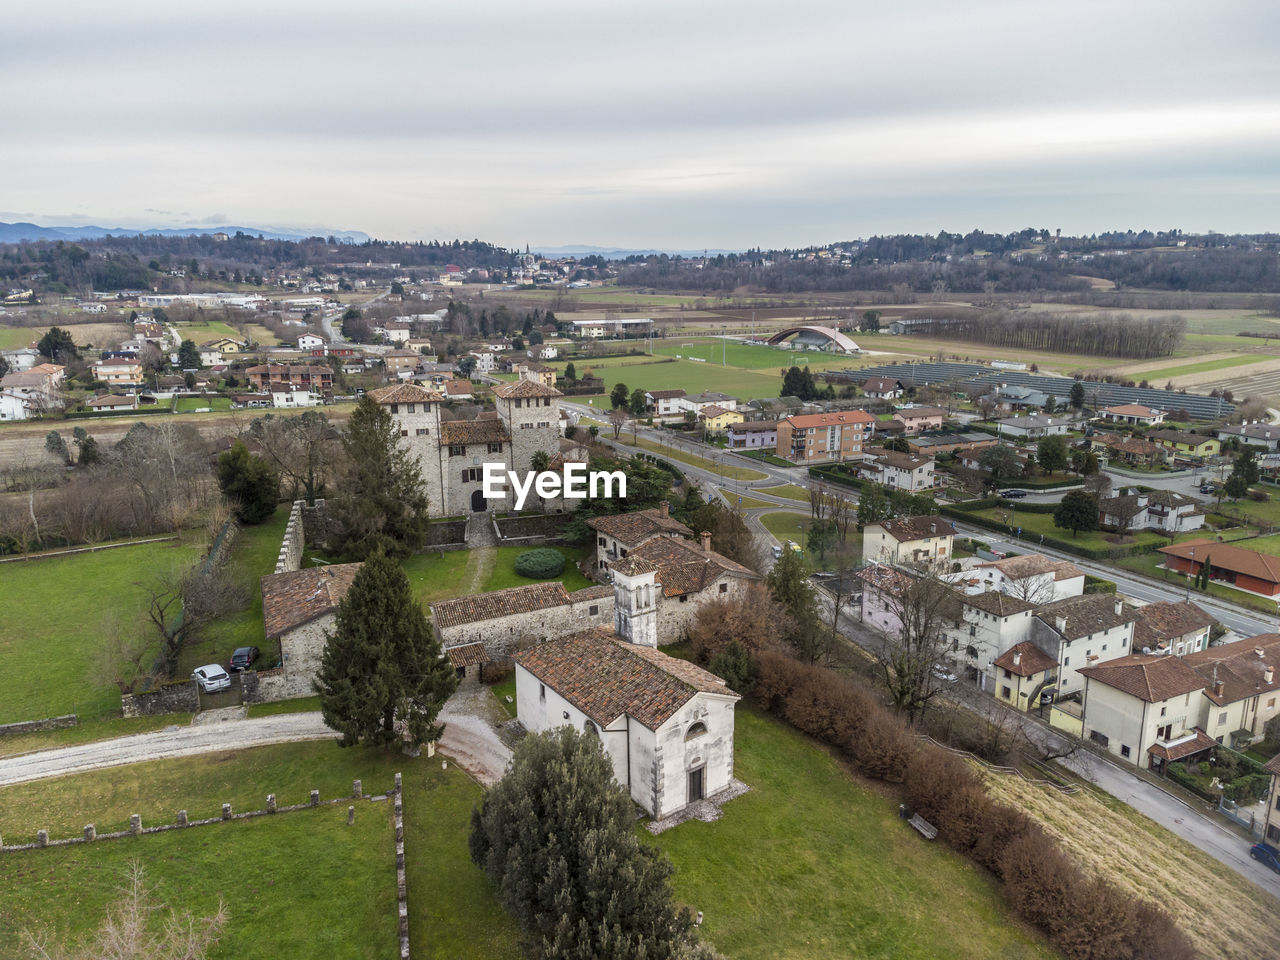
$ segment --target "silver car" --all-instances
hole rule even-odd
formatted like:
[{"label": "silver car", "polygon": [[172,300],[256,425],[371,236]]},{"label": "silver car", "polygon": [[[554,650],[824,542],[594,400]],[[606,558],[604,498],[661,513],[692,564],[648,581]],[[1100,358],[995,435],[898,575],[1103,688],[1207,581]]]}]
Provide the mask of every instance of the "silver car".
[{"label": "silver car", "polygon": [[214,693],[229,689],[231,685],[231,677],[224,668],[216,664],[210,664],[197,668],[192,675],[203,691],[207,693]]}]

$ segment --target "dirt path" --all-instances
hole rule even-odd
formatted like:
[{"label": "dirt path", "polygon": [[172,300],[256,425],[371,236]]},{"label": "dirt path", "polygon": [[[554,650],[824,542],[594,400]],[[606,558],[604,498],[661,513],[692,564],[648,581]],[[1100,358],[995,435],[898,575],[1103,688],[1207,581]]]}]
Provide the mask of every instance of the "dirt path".
[{"label": "dirt path", "polygon": [[468,563],[466,579],[461,588],[461,596],[471,596],[481,592],[481,588],[488,580],[496,564],[497,556],[496,547],[472,548],[468,557]]},{"label": "dirt path", "polygon": [[501,780],[513,752],[499,737],[496,727],[509,719],[489,688],[469,680],[462,684],[442,709],[438,720],[446,724],[445,733],[437,745],[438,750],[455,761],[484,786],[489,787]]},{"label": "dirt path", "polygon": [[308,712],[247,719],[233,719],[205,725],[183,726],[80,745],[36,752],[0,759],[0,786],[138,762],[211,752],[241,749],[275,743],[333,738],[338,735],[323,723],[320,712]]}]

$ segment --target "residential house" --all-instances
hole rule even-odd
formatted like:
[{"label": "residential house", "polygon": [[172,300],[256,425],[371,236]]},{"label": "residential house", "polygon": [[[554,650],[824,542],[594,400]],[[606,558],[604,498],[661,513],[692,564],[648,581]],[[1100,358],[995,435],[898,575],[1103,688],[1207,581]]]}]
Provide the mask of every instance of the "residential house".
[{"label": "residential house", "polygon": [[275,386],[270,392],[272,408],[297,408],[314,406],[321,402],[321,398],[308,390]]},{"label": "residential house", "polygon": [[1159,430],[1146,433],[1144,438],[1171,450],[1176,455],[1189,458],[1200,459],[1216,456],[1220,453],[1220,441],[1213,437],[1174,430]]},{"label": "residential house", "polygon": [[446,400],[462,401],[473,400],[475,396],[475,389],[473,384],[470,380],[450,379],[439,384],[439,390]]},{"label": "residential house", "polygon": [[412,323],[409,321],[392,319],[373,326],[373,333],[389,343],[406,343],[412,338]]},{"label": "residential house", "polygon": [[1016,644],[992,661],[991,673],[994,679],[993,693],[996,698],[1018,709],[1026,711],[1038,707],[1041,693],[1055,684],[1057,662],[1028,640]]},{"label": "residential house", "polygon": [[693,532],[684,524],[670,516],[669,503],[664,501],[656,508],[588,518],[585,523],[596,532],[595,568],[599,570],[607,569],[611,563],[626,557],[630,552],[654,537],[680,538],[693,536]]},{"label": "residential house", "polygon": [[474,373],[482,375],[487,375],[495,372],[497,364],[496,354],[488,350],[472,351],[467,355],[476,359]]},{"label": "residential house", "polygon": [[362,563],[330,565],[268,575],[261,578],[266,641],[278,641],[285,680],[285,697],[307,696],[315,693],[312,684],[317,677],[326,641],[326,632],[333,629],[338,605],[345,596]]},{"label": "residential house", "polygon": [[1137,616],[1134,608],[1113,594],[1091,594],[1057,600],[1039,607],[1035,611],[1036,621],[1031,639],[1058,662],[1058,692],[1061,697],[1077,693],[1083,688],[1078,670],[1103,661],[1129,655],[1133,648],[1133,634]]},{"label": "residential house", "polygon": [[1180,656],[1207,649],[1209,644],[1210,629],[1215,622],[1214,618],[1194,603],[1187,601],[1159,601],[1137,607],[1133,647],[1134,651],[1146,654],[1169,654]]},{"label": "residential house", "polygon": [[94,410],[136,410],[138,406],[138,396],[134,394],[125,395],[107,394],[92,398],[86,402],[86,406]]},{"label": "residential house", "polygon": [[1190,653],[1181,658],[1201,679],[1205,699],[1199,725],[1213,741],[1243,750],[1252,742],[1263,738],[1266,724],[1280,714],[1280,672],[1276,668],[1280,663],[1280,634],[1264,634],[1243,640]]},{"label": "residential house", "polygon": [[1215,746],[1215,741],[1197,726],[1204,686],[1203,678],[1179,657],[1132,654],[1081,668],[1084,736],[1135,766],[1145,766],[1162,773],[1168,763],[1206,756]]},{"label": "residential house", "polygon": [[38,404],[27,396],[5,390],[0,390],[0,421],[14,421],[27,419],[39,412]]},{"label": "residential house", "polygon": [[1228,426],[1218,429],[1217,435],[1220,440],[1232,437],[1238,438],[1242,444],[1263,447],[1271,453],[1280,452],[1280,425],[1272,424],[1260,421],[1254,422]]},{"label": "residential house", "polygon": [[223,355],[219,350],[210,348],[198,348],[199,363],[203,367],[211,367],[222,363],[224,359]]},{"label": "residential house", "polygon": [[333,369],[327,365],[289,364],[277,364],[269,363],[250,367],[245,370],[246,376],[254,389],[259,392],[270,392],[279,388],[289,388],[304,389],[330,396],[333,388]]},{"label": "residential house", "polygon": [[95,362],[92,370],[96,379],[111,386],[141,386],[145,383],[143,365],[135,359],[114,358]]},{"label": "residential house", "polygon": [[230,356],[244,352],[246,344],[242,341],[224,337],[214,339],[200,343],[199,347],[203,350],[216,350],[224,357]]},{"label": "residential house", "polygon": [[945,410],[937,407],[919,406],[897,409],[894,413],[894,418],[903,424],[905,434],[912,435],[929,430],[940,429],[944,421],[948,416]]},{"label": "residential house", "polygon": [[1040,409],[1047,405],[1050,395],[1046,393],[1026,387],[1001,384],[987,396],[999,410]]},{"label": "residential house", "polygon": [[1150,468],[1166,461],[1170,455],[1168,448],[1149,440],[1132,437],[1124,437],[1114,434],[1099,434],[1090,439],[1090,449],[1103,454],[1111,460],[1143,466]]},{"label": "residential house", "polygon": [[937,434],[929,436],[913,436],[905,439],[912,452],[922,456],[934,457],[943,453],[957,453],[981,450],[997,444],[997,439],[988,434],[975,432]]},{"label": "residential house", "polygon": [[854,574],[863,583],[861,605],[861,620],[891,636],[899,636],[902,626],[901,617],[902,613],[901,596],[918,578],[885,563],[870,561]]},{"label": "residential house", "polygon": [[862,559],[864,563],[873,562],[929,567],[941,566],[950,563],[955,530],[951,523],[936,514],[892,519],[866,525],[864,529]]},{"label": "residential house", "polygon": [[535,380],[548,387],[555,388],[557,379],[557,374],[556,370],[543,364],[530,361],[517,364],[515,369],[521,379],[528,379]]},{"label": "residential house", "polygon": [[677,403],[687,395],[683,389],[671,389],[667,390],[650,390],[645,393],[647,406],[659,417],[677,415],[681,412]]},{"label": "residential house", "polygon": [[894,400],[899,398],[905,393],[905,389],[901,381],[891,378],[876,377],[868,379],[860,385],[864,396],[877,399]]},{"label": "residential house", "polygon": [[556,359],[558,356],[558,348],[554,346],[544,344],[535,350],[535,355],[541,360],[547,361]]},{"label": "residential house", "polygon": [[695,415],[700,415],[706,407],[715,406],[725,410],[736,411],[739,402],[737,398],[718,392],[708,391],[698,394],[684,396],[676,399],[676,408],[678,412],[692,411]]},{"label": "residential house", "polygon": [[237,394],[232,397],[232,409],[265,408],[272,406],[273,395],[269,393],[259,393],[255,394]]},{"label": "residential house", "polygon": [[614,768],[615,779],[645,811],[658,820],[677,813],[692,803],[725,790],[733,781],[733,709],[738,697],[719,678],[694,665],[632,642],[632,636],[604,626],[533,646],[515,658],[518,714],[525,729],[537,732],[568,726],[597,735]]},{"label": "residential house", "polygon": [[1104,420],[1108,422],[1131,425],[1152,426],[1163,422],[1167,414],[1164,410],[1144,405],[1132,404],[1122,404],[1102,409],[1101,413]]},{"label": "residential house", "polygon": [[763,420],[759,421],[747,421],[730,424],[727,429],[728,448],[734,450],[749,449],[761,449],[773,452],[777,445],[777,422],[772,420]]},{"label": "residential house", "polygon": [[1169,533],[1182,533],[1200,529],[1204,523],[1204,510],[1197,499],[1168,490],[1154,490],[1149,492],[1128,494],[1099,500],[1099,525],[1105,528],[1122,531],[1152,529]]},{"label": "residential house", "polygon": [[1083,594],[1085,575],[1084,571],[1069,561],[1051,558],[1036,554],[1022,554],[975,565],[959,577],[977,576],[978,580],[977,590],[996,590],[1039,605]]},{"label": "residential house", "polygon": [[957,594],[961,614],[955,627],[948,631],[955,657],[966,665],[970,679],[978,682],[982,689],[991,692],[995,690],[992,664],[996,659],[1015,645],[1029,639],[1033,626],[1034,603],[994,590],[989,590],[975,594]]},{"label": "residential house", "polygon": [[1208,563],[1210,580],[1252,593],[1269,597],[1280,596],[1280,558],[1209,539],[1198,539],[1158,548],[1166,558],[1163,566],[1193,578],[1199,576],[1204,565]]},{"label": "residential house", "polygon": [[327,349],[328,341],[327,337],[312,333],[307,333],[300,335],[297,339],[297,347],[301,350],[308,351],[323,350]]},{"label": "residential house", "polygon": [[876,454],[859,466],[859,475],[890,488],[905,490],[913,493],[931,489],[935,486],[934,463],[933,459],[895,451],[885,451]]},{"label": "residential house", "polygon": [[1038,439],[1046,436],[1065,435],[1071,428],[1071,418],[1064,416],[1041,414],[1006,418],[995,421],[999,435],[1025,439]]},{"label": "residential house", "polygon": [[777,438],[776,455],[796,463],[813,464],[861,458],[864,444],[872,434],[877,419],[864,411],[855,410],[843,412],[786,416],[777,422]]},{"label": "residential house", "polygon": [[724,434],[731,425],[743,422],[744,416],[740,411],[726,409],[713,404],[704,407],[699,415],[699,419],[708,434],[717,435]]}]

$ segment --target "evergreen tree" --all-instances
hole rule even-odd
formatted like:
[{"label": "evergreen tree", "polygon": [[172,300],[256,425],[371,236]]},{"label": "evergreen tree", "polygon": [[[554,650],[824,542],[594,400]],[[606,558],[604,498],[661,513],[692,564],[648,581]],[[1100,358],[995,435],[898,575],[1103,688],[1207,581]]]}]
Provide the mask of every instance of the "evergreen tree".
[{"label": "evergreen tree", "polygon": [[571,361],[566,364],[563,375],[563,379],[569,384],[573,384],[578,380],[574,363]]},{"label": "evergreen tree", "polygon": [[64,439],[56,430],[51,430],[46,436],[45,446],[46,450],[58,457],[65,463],[71,463],[71,456]]},{"label": "evergreen tree", "polygon": [[76,355],[77,350],[70,332],[55,326],[45,333],[37,343],[37,351],[43,356],[56,363],[64,363]]},{"label": "evergreen tree", "polygon": [[612,765],[595,735],[566,728],[527,736],[515,749],[510,769],[473,812],[469,846],[472,860],[484,870],[503,905],[529,937],[532,956],[545,960],[583,960],[608,957],[612,960],[669,960],[686,955],[696,942],[688,910],[676,909],[670,885],[671,863],[661,851],[635,837],[632,799],[614,778]]},{"label": "evergreen tree", "polygon": [[785,634],[786,639],[800,658],[810,662],[818,660],[824,651],[822,645],[825,636],[818,610],[816,597],[799,552],[786,548],[765,579],[774,599],[786,609],[789,621]]},{"label": "evergreen tree", "polygon": [[1074,491],[1065,495],[1053,513],[1053,521],[1055,526],[1062,529],[1070,529],[1075,537],[1082,530],[1089,531],[1098,529],[1099,513],[1098,500],[1094,495],[1084,491]]},{"label": "evergreen tree", "polygon": [[406,556],[424,546],[428,526],[428,505],[419,461],[400,445],[399,433],[388,409],[367,395],[362,397],[347,423],[342,438],[345,461],[342,480],[336,485],[339,492],[327,500],[332,527],[329,548],[343,560],[361,560],[380,550],[394,557]]},{"label": "evergreen tree", "polygon": [[438,712],[457,686],[457,676],[428,626],[421,607],[413,596],[407,576],[396,561],[377,551],[365,561],[339,605],[332,633],[328,633],[316,684],[325,723],[342,734],[341,746],[363,743],[385,746],[404,741],[414,748],[439,738],[444,728],[435,722]]},{"label": "evergreen tree", "polygon": [[785,397],[790,396],[803,399],[804,383],[800,369],[796,366],[792,366],[785,371],[780,396]]},{"label": "evergreen tree", "polygon": [[615,409],[620,408],[626,408],[630,394],[629,390],[625,383],[619,382],[613,388],[610,395],[610,400],[611,408]]},{"label": "evergreen tree", "polygon": [[275,512],[279,497],[279,477],[275,470],[264,458],[251,454],[243,442],[238,443],[218,457],[217,473],[220,491],[235,505],[236,516],[243,523],[250,525],[261,523],[270,518]]},{"label": "evergreen tree", "polygon": [[863,488],[859,498],[857,520],[859,526],[864,527],[869,524],[877,523],[889,517],[889,499],[883,487],[878,484],[867,484]]},{"label": "evergreen tree", "polygon": [[1069,403],[1071,407],[1078,411],[1083,409],[1085,402],[1085,389],[1082,382],[1077,380],[1073,384],[1070,390],[1069,397]]},{"label": "evergreen tree", "polygon": [[647,406],[645,391],[640,388],[636,388],[631,393],[629,399],[628,406],[629,412],[635,416],[641,416],[645,413]]},{"label": "evergreen tree", "polygon": [[1059,472],[1065,469],[1068,463],[1069,449],[1066,437],[1059,435],[1050,435],[1039,439],[1037,446],[1037,461],[1040,467],[1047,473]]},{"label": "evergreen tree", "polygon": [[202,365],[198,348],[192,339],[184,339],[181,344],[178,353],[178,365],[180,369],[187,370],[201,369]]}]

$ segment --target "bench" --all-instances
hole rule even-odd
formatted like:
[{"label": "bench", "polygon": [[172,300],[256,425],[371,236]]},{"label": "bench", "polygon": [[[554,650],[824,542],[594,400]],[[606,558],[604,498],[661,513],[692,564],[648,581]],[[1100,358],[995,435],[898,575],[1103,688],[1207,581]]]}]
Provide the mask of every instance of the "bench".
[{"label": "bench", "polygon": [[914,814],[909,821],[910,825],[928,840],[935,840],[938,832],[936,827],[931,824],[918,814]]}]

